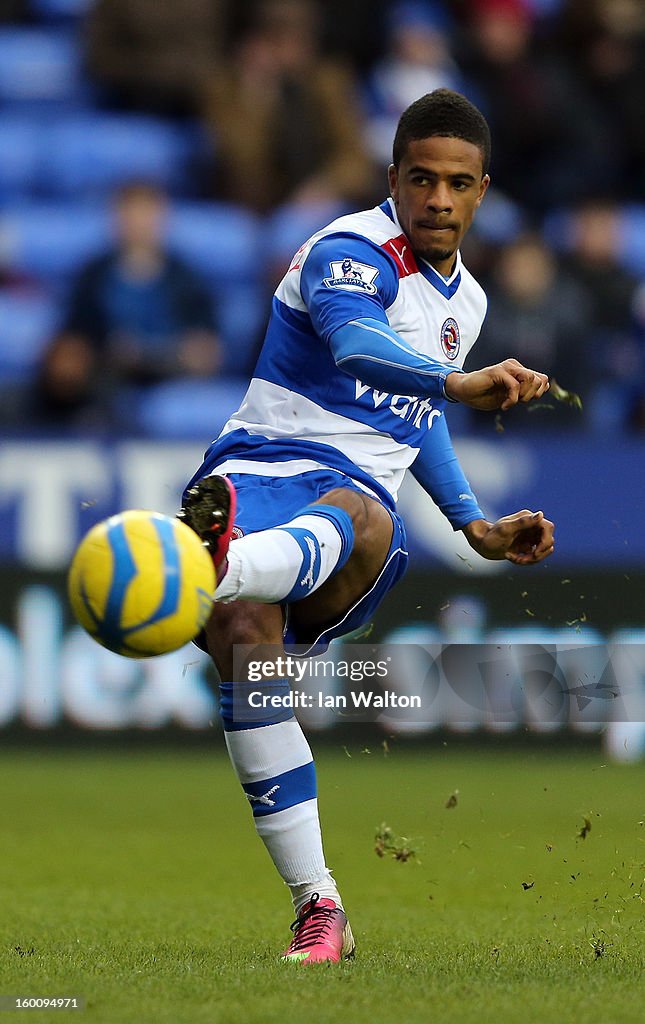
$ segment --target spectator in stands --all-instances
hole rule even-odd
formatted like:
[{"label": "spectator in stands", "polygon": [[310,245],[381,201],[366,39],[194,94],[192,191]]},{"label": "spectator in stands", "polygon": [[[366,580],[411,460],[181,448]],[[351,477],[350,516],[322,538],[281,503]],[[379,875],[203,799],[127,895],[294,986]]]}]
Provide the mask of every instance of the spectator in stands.
[{"label": "spectator in stands", "polygon": [[531,210],[541,214],[554,205],[573,201],[587,188],[598,190],[611,180],[613,158],[604,145],[601,125],[587,96],[560,53],[545,47],[535,35],[532,11],[526,0],[470,0],[469,48],[462,58],[462,66],[469,79],[476,82],[480,104],[490,123],[494,146],[491,175],[495,185]]},{"label": "spectator in stands", "polygon": [[210,377],[216,374],[220,359],[219,343],[214,329],[211,296],[194,271],[164,248],[163,231],[167,202],[163,191],[150,183],[131,183],[122,188],[116,198],[116,242],[112,249],[89,263],[80,273],[74,283],[62,330],[45,353],[36,389],[35,410],[37,417],[63,424],[109,421],[115,393],[146,387],[166,380],[187,377]]},{"label": "spectator in stands", "polygon": [[249,20],[234,45],[231,58],[215,72],[205,98],[205,118],[213,133],[218,171],[217,196],[264,212],[284,203],[312,203],[332,200],[357,202],[373,194],[372,166],[363,149],[361,115],[357,83],[348,66],[320,57],[317,10],[311,0],[264,0],[251,8]]},{"label": "spectator in stands", "polygon": [[595,382],[590,412],[594,427],[605,432],[611,429],[622,430],[636,425],[641,415],[642,395],[645,384],[645,356],[637,332],[645,327],[637,278],[622,267],[619,261],[622,211],[614,200],[598,199],[581,203],[573,213],[570,251],[567,256],[567,270],[586,295],[586,302],[590,309],[590,322],[587,329],[589,359]]},{"label": "spectator in stands", "polygon": [[90,9],[86,26],[88,69],[97,82],[106,88],[106,104],[167,116],[188,116],[197,114],[203,85],[216,68],[222,49],[226,0],[122,0],[98,0]]},{"label": "spectator in stands", "polygon": [[[487,314],[474,357],[478,366],[496,363],[513,352],[520,361],[539,366],[563,387],[581,394],[583,406],[593,378],[590,356],[590,333],[592,329],[592,309],[584,288],[577,284],[559,267],[553,254],[538,235],[527,233],[521,235],[502,250],[487,289],[489,302]],[[568,408],[552,402],[547,394],[542,406],[553,405],[553,409],[545,409],[541,423],[542,429],[552,424],[582,427],[584,419]],[[517,418],[525,416],[527,410],[523,407]]]},{"label": "spectator in stands", "polygon": [[642,200],[644,194],[645,168],[645,5],[642,0],[568,0],[563,19],[564,38],[568,48],[568,56],[591,100],[601,124],[601,135],[605,148],[614,154],[615,169],[612,185],[612,195]]},{"label": "spectator in stands", "polygon": [[368,143],[375,159],[386,168],[391,161],[391,143],[400,115],[416,98],[443,86],[463,93],[465,83],[451,54],[450,43],[450,23],[444,7],[434,0],[406,0],[393,6],[389,16],[387,33],[388,47],[386,54],[375,66],[367,81],[367,92],[369,111],[367,126]]},{"label": "spectator in stands", "polygon": [[377,60],[383,55],[392,0],[343,0],[342,16],[339,16],[338,8],[326,0],[317,0],[321,21],[321,33],[324,51],[346,60],[351,59],[352,68],[362,77],[366,75]]}]

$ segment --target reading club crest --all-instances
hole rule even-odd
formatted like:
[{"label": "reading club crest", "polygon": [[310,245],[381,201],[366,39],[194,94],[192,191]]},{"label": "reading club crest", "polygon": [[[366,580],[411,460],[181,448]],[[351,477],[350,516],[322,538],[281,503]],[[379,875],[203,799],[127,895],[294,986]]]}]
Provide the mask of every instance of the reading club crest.
[{"label": "reading club crest", "polygon": [[450,360],[454,360],[458,355],[460,348],[460,331],[457,322],[452,318],[448,318],[443,324],[441,330],[441,343],[442,349],[445,354]]},{"label": "reading club crest", "polygon": [[331,277],[323,278],[325,286],[332,288],[340,288],[352,291],[360,291],[375,294],[377,290],[373,282],[378,274],[378,268],[358,262],[349,258],[342,260],[330,262]]}]

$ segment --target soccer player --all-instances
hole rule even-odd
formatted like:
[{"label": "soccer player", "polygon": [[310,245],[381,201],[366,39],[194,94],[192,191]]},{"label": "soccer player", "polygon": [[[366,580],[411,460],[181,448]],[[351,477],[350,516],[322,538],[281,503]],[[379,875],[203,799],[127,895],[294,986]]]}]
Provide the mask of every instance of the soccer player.
[{"label": "soccer player", "polygon": [[[221,676],[221,710],[229,754],[253,812],[256,827],[291,894],[295,908],[294,937],[282,958],[309,963],[351,957],[355,944],[336,884],[326,864],[320,832],[313,755],[292,711],[281,705],[251,712],[247,678],[239,645],[254,645],[254,659],[295,647],[300,656],[319,653],[332,638],[348,633],[369,620],[380,601],[406,570],[405,528],[396,510],[397,492],[407,467],[479,555],[525,565],[537,563],[553,551],[553,524],[539,511],[522,510],[492,523],[485,518],[453,452],[444,413],[452,401],[483,409],[504,409],[542,396],[549,379],[511,359],[467,374],[462,362],[479,334],[486,307],[485,294],[460,261],[459,246],[489,185],[490,136],[483,115],[461,95],[442,88],[420,98],[404,112],[397,127],[389,175],[390,197],[374,209],[342,217],[315,234],[299,249],[275,294],[265,342],[244,401],[212,446],[187,488],[180,516],[210,545],[218,575],[216,601],[204,638]],[[288,680],[273,678],[263,682],[263,695],[288,694]]]}]

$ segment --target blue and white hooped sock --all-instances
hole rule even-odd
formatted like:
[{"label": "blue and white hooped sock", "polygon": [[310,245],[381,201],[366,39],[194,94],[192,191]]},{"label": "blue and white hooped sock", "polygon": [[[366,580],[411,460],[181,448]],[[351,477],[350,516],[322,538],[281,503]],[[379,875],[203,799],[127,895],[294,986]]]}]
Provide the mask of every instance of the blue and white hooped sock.
[{"label": "blue and white hooped sock", "polygon": [[[228,753],[252,809],[256,828],[284,882],[290,887],[296,914],[315,891],[342,906],[335,883],[325,863],[318,811],[315,765],[310,747],[291,709],[283,706],[254,709],[249,706],[249,695],[259,693],[268,698],[287,695],[291,690],[286,679],[259,683],[220,683],[222,717]],[[261,700],[254,696],[253,703]]]},{"label": "blue and white hooped sock", "polygon": [[288,523],[239,538],[231,543],[228,553],[228,570],[217,588],[216,600],[225,602],[241,599],[270,603],[297,601],[313,592],[345,564],[353,549],[354,533],[351,515],[337,506],[319,504],[308,506]]}]

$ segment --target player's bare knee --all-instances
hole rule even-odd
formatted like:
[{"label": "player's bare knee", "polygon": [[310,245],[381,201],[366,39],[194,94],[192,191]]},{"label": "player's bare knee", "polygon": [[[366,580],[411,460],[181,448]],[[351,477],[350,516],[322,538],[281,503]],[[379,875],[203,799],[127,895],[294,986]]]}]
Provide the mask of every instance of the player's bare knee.
[{"label": "player's bare knee", "polygon": [[207,628],[208,635],[222,645],[231,646],[235,644],[279,642],[281,635],[281,626],[282,616],[281,609],[276,606],[244,601],[227,604],[215,604]]},{"label": "player's bare knee", "polygon": [[365,526],[368,513],[367,506],[371,499],[350,488],[343,487],[334,489],[326,494],[313,504],[324,504],[331,505],[341,508],[350,515],[355,533]]},{"label": "player's bare knee", "polygon": [[338,488],[324,495],[318,503],[335,505],[341,508],[351,516],[355,540],[354,550],[379,544],[383,537],[391,537],[392,523],[390,515],[381,503],[367,495],[348,488]]},{"label": "player's bare knee", "polygon": [[391,541],[393,526],[390,514],[380,502],[366,494],[347,488],[337,488],[320,499],[321,503],[337,505],[345,510],[351,516],[354,532],[354,546],[348,564],[350,570],[356,568],[363,572],[372,570],[372,563],[380,565],[387,553]]},{"label": "player's bare knee", "polygon": [[206,629],[206,636],[209,651],[222,678],[233,679],[241,674],[245,648],[255,648],[259,645],[273,645],[280,644],[282,640],[282,611],[280,606],[241,601],[228,604],[215,604]]}]

